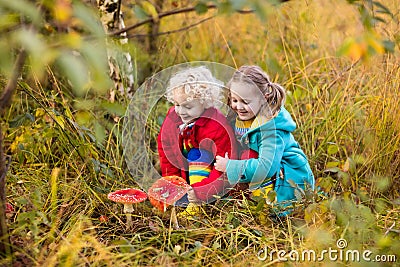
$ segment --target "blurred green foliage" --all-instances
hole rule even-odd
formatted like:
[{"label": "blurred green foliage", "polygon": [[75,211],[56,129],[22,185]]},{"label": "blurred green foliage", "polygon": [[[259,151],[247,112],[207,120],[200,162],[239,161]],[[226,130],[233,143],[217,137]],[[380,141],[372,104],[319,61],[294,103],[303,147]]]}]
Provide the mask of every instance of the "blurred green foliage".
[{"label": "blurred green foliage", "polygon": [[2,59],[0,63],[0,72],[8,76],[12,70],[13,61],[18,50],[25,50],[28,54],[28,61],[25,68],[24,77],[37,77],[41,80],[47,75],[46,70],[48,66],[52,66],[70,82],[73,92],[78,96],[84,96],[89,90],[99,93],[106,93],[112,84],[107,74],[108,70],[105,33],[94,10],[79,1],[50,1],[36,2],[20,0],[16,1],[0,1],[0,30],[1,34],[0,43],[0,55]]}]

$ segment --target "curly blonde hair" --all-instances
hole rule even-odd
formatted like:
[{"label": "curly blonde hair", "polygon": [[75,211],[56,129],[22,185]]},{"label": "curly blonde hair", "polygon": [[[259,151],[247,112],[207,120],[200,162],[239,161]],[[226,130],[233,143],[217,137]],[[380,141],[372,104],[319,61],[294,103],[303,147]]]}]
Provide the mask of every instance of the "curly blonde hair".
[{"label": "curly blonde hair", "polygon": [[205,103],[205,108],[216,107],[221,106],[222,94],[221,94],[223,83],[214,77],[209,69],[203,66],[190,68],[185,69],[176,73],[170,78],[168,87],[167,87],[165,96],[169,102],[174,103],[173,95],[176,90],[181,90],[183,94],[187,95],[187,101],[190,101],[194,99],[199,99],[203,103]]}]

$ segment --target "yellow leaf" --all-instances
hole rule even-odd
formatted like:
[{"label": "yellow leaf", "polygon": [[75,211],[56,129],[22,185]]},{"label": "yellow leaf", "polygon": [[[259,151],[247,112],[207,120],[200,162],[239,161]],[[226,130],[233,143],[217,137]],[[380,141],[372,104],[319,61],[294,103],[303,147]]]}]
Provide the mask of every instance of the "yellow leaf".
[{"label": "yellow leaf", "polygon": [[378,241],[377,243],[380,248],[387,248],[391,246],[392,244],[392,239],[388,236],[382,236]]},{"label": "yellow leaf", "polygon": [[141,4],[143,9],[146,13],[152,17],[154,22],[157,23],[159,19],[158,13],[154,5],[152,4],[148,1],[143,1]]},{"label": "yellow leaf", "polygon": [[368,36],[366,42],[367,40],[368,45],[374,49],[378,54],[383,54],[385,51],[385,49],[382,43],[377,38],[377,37],[372,36]]},{"label": "yellow leaf", "polygon": [[361,43],[355,42],[349,46],[348,53],[347,53],[350,58],[354,61],[356,61],[358,60],[365,55],[366,51],[367,51],[365,43]]},{"label": "yellow leaf", "polygon": [[58,177],[61,170],[60,168],[53,168],[52,171],[51,175],[52,179],[57,179],[57,177]]},{"label": "yellow leaf", "polygon": [[350,161],[348,157],[347,159],[342,168],[342,169],[344,172],[348,172],[350,168]]},{"label": "yellow leaf", "polygon": [[72,14],[72,8],[71,1],[69,0],[57,0],[54,6],[54,11],[53,9],[55,19],[61,23],[63,24],[67,23],[70,19]]},{"label": "yellow leaf", "polygon": [[85,110],[81,110],[77,112],[76,113],[75,115],[77,123],[81,125],[88,125],[93,121],[93,117],[90,112],[89,112]]},{"label": "yellow leaf", "polygon": [[252,194],[254,197],[262,196],[261,195],[261,190],[259,189],[257,189],[253,191]]},{"label": "yellow leaf", "polygon": [[72,31],[65,35],[64,38],[65,42],[69,47],[77,49],[81,47],[82,41],[81,35],[76,32]]},{"label": "yellow leaf", "polygon": [[46,114],[45,110],[43,108],[40,108],[36,109],[35,113],[35,117],[41,117]]},{"label": "yellow leaf", "polygon": [[60,127],[64,130],[65,126],[65,121],[63,117],[58,115],[56,115],[53,117],[54,119]]}]

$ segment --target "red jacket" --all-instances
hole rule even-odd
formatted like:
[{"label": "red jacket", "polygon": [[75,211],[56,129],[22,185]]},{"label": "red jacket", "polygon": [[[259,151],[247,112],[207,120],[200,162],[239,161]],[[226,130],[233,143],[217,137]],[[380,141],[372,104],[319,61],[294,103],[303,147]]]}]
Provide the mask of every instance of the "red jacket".
[{"label": "red jacket", "polygon": [[[214,108],[210,108],[205,110],[201,117],[197,119],[194,125],[191,129],[184,130],[182,135],[179,127],[183,122],[172,107],[169,110],[160,130],[158,137],[158,150],[160,159],[161,171],[163,176],[176,175],[188,180],[188,163],[182,152],[183,137],[189,139],[193,147],[205,149],[212,152],[214,156],[219,155],[224,157],[227,151],[229,158],[237,159],[236,145],[236,141],[233,130],[226,118],[221,112]],[[210,175],[199,182],[191,185],[195,192],[198,199],[205,202],[213,201],[213,195],[217,195],[221,196],[227,192],[229,185],[224,175],[215,169],[213,164]]]}]

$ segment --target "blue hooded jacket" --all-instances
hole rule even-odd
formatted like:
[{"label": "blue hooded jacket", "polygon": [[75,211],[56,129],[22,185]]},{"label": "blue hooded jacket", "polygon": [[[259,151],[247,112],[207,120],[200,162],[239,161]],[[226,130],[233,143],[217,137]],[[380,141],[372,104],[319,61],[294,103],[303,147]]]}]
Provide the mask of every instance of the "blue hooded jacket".
[{"label": "blue hooded jacket", "polygon": [[[313,189],[314,187],[314,177],[309,164],[307,158],[292,134],[296,127],[295,123],[286,109],[283,106],[277,116],[269,120],[262,116],[257,116],[252,124],[250,130],[241,137],[240,142],[258,153],[258,158],[253,158],[245,160],[228,160],[227,173],[228,180],[231,185],[238,183],[249,183],[250,189],[255,189],[260,187],[266,178],[276,179],[274,189],[277,194],[277,202],[283,204],[295,199],[294,188],[288,181],[291,180],[301,188],[304,188],[306,183]],[[282,168],[284,176],[280,177],[279,173]]]}]

